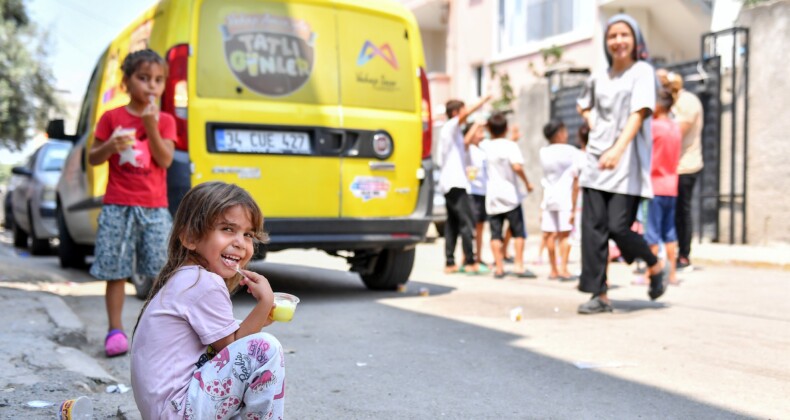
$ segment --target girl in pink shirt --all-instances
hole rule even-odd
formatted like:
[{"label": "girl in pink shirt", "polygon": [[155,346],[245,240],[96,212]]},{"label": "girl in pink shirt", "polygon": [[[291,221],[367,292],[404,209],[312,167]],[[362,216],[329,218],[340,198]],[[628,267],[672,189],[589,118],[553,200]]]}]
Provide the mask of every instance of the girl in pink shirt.
[{"label": "girl in pink shirt", "polygon": [[[259,274],[243,269],[253,256],[255,241],[265,241],[262,212],[247,192],[238,186],[217,182],[199,184],[185,195],[176,213],[168,246],[168,261],[153,284],[151,292],[139,316],[132,343],[132,386],[136,403],[144,419],[224,419],[236,416],[246,419],[281,419],[283,415],[284,391],[284,359],[281,345],[274,336],[259,331],[272,323],[270,314],[274,306],[274,295],[267,279]],[[241,323],[235,320],[230,295],[239,285],[245,285],[258,303]]]}]

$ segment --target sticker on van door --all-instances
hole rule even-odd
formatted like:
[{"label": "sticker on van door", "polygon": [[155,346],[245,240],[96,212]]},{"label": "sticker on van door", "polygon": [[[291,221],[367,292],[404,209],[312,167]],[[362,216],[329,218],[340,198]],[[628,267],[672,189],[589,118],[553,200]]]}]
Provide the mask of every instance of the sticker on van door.
[{"label": "sticker on van door", "polygon": [[226,16],[225,23],[221,27],[224,43],[226,61],[233,74],[244,86],[257,93],[267,96],[286,96],[301,88],[310,77],[314,63],[314,49],[316,34],[311,30],[311,26],[304,20],[270,14],[251,14],[237,13]]},{"label": "sticker on van door", "polygon": [[391,187],[390,181],[384,177],[356,176],[349,187],[354,196],[360,198],[364,201],[367,201],[378,198],[382,199],[386,198]]}]

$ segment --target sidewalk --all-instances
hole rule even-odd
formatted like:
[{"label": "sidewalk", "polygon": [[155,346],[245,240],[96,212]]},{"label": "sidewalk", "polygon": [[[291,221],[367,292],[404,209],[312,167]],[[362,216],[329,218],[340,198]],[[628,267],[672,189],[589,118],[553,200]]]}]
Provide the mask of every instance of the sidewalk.
[{"label": "sidewalk", "polygon": [[[768,245],[762,245],[738,244],[734,245],[715,243],[700,243],[693,241],[691,247],[691,262],[698,266],[715,264],[720,265],[727,264],[755,268],[766,268],[790,271],[790,244],[777,243]],[[537,257],[537,250],[540,244],[541,232],[529,232],[525,250],[525,260],[528,264]],[[490,253],[489,246],[488,225],[484,231],[484,260],[491,257],[485,254]],[[580,261],[580,249],[579,244],[574,243],[571,252],[571,261]],[[432,224],[428,231],[426,241],[431,242],[439,238],[435,229]],[[458,247],[460,251],[460,243]]]},{"label": "sidewalk", "polygon": [[772,268],[790,271],[790,244],[776,244],[767,246],[745,245],[736,245],[709,243],[705,244],[692,243],[691,259],[694,264],[727,264],[757,268]]},{"label": "sidewalk", "polygon": [[[0,251],[0,305],[4,310],[0,312],[0,411],[1,419],[55,419],[57,410],[63,401],[85,395],[92,400],[95,418],[140,419],[131,392],[111,394],[106,392],[106,386],[122,382],[117,376],[108,372],[110,365],[104,360],[98,360],[85,350],[90,348],[86,327],[81,320],[57,292],[59,288],[68,287],[69,280],[36,266],[41,262],[23,256],[3,246]],[[34,400],[52,405],[36,408],[27,405]]]},{"label": "sidewalk", "polygon": [[[0,371],[4,372],[0,379],[0,405],[3,409],[2,418],[50,419],[55,417],[59,405],[65,400],[85,395],[92,400],[97,418],[105,418],[108,413],[120,419],[138,419],[138,414],[132,400],[130,405],[131,392],[124,394],[106,394],[106,387],[119,382],[99,362],[81,350],[86,343],[85,326],[61,298],[54,294],[11,288],[19,283],[9,283],[4,273],[4,281],[0,283],[0,303],[6,310],[0,312]],[[33,400],[53,405],[37,408],[28,406]]]}]

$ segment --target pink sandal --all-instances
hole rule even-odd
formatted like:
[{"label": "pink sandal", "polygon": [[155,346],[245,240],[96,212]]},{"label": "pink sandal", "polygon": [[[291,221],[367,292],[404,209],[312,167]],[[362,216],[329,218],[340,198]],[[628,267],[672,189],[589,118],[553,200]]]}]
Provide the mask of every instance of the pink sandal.
[{"label": "pink sandal", "polygon": [[105,340],[105,350],[107,357],[113,357],[125,354],[128,350],[128,339],[122,330],[117,329],[111,329],[108,333]]}]

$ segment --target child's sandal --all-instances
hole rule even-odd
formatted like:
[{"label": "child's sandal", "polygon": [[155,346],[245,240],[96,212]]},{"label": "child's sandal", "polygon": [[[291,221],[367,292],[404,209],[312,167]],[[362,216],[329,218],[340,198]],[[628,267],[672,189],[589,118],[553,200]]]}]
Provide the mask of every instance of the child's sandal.
[{"label": "child's sandal", "polygon": [[128,341],[127,337],[123,331],[118,329],[113,329],[108,332],[105,341],[105,350],[107,357],[113,357],[122,355],[127,353],[128,349]]}]

